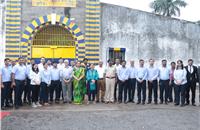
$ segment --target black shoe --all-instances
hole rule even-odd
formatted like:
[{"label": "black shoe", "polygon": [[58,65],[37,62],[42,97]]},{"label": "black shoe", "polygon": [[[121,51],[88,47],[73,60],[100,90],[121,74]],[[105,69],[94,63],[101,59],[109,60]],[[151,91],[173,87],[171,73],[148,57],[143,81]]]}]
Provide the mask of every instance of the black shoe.
[{"label": "black shoe", "polygon": [[151,104],[151,100],[150,102],[149,100],[147,104]]},{"label": "black shoe", "polygon": [[135,103],[134,99],[132,102],[133,103]]},{"label": "black shoe", "polygon": [[168,102],[165,102],[166,105],[168,105]]},{"label": "black shoe", "polygon": [[118,104],[121,104],[122,102],[123,101],[118,101]]},{"label": "black shoe", "polygon": [[181,103],[180,107],[184,107],[186,105],[182,104]]},{"label": "black shoe", "polygon": [[174,100],[169,100],[169,103],[172,103],[173,101]]},{"label": "black shoe", "polygon": [[129,101],[124,101],[125,104],[129,103]]},{"label": "black shoe", "polygon": [[137,104],[140,104],[142,102],[137,102]]},{"label": "black shoe", "polygon": [[163,101],[161,101],[160,104],[163,104]]},{"label": "black shoe", "polygon": [[185,105],[189,105],[191,103],[187,102],[186,101]]},{"label": "black shoe", "polygon": [[180,104],[176,103],[173,105],[177,106]]},{"label": "black shoe", "polygon": [[16,104],[15,109],[19,109],[19,105],[18,107]]},{"label": "black shoe", "polygon": [[142,105],[146,104],[144,103],[146,102],[142,102]]},{"label": "black shoe", "polygon": [[158,105],[156,104],[158,104],[156,100],[154,104]]},{"label": "black shoe", "polygon": [[2,105],[1,110],[5,110],[7,109],[3,106]]},{"label": "black shoe", "polygon": [[67,102],[68,101],[63,101],[63,104],[66,104]]},{"label": "black shoe", "polygon": [[194,103],[192,103],[192,106],[196,106],[196,104]]}]

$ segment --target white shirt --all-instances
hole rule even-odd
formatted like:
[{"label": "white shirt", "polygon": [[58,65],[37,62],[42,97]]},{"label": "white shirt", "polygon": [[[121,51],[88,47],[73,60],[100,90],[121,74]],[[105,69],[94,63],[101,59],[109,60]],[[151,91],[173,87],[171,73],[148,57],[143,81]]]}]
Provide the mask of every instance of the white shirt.
[{"label": "white shirt", "polygon": [[40,73],[35,73],[35,72],[31,70],[30,73],[29,77],[31,81],[30,84],[33,85],[39,85],[41,82],[41,78]]},{"label": "white shirt", "polygon": [[18,64],[14,66],[12,70],[12,73],[15,74],[15,79],[18,80],[25,80],[27,75],[27,69],[25,65],[23,63],[22,65]]},{"label": "white shirt", "polygon": [[99,77],[99,78],[103,78],[104,77],[105,67],[104,66],[100,67],[99,65],[97,66],[95,66],[96,71],[97,70]]},{"label": "white shirt", "polygon": [[62,79],[63,81],[63,79],[67,80],[72,79],[73,68],[70,66],[63,68],[60,72],[60,76]]},{"label": "white shirt", "polygon": [[65,64],[64,63],[60,64],[61,63],[57,64],[57,68],[60,70],[61,70],[65,68]]},{"label": "white shirt", "polygon": [[120,64],[118,65],[114,64],[116,65],[114,65],[115,67],[118,74],[118,70],[122,67]]},{"label": "white shirt", "polygon": [[136,73],[137,71],[135,67],[131,67],[131,66],[128,68],[129,72],[129,78],[133,79],[136,78]]},{"label": "white shirt", "polygon": [[166,67],[161,67],[159,70],[159,79],[162,80],[169,80],[170,78],[170,69]]},{"label": "white shirt", "polygon": [[148,73],[146,68],[144,67],[139,67],[138,69],[137,67],[136,78],[138,81],[142,79],[142,80],[146,80],[147,76]]},{"label": "white shirt", "polygon": [[182,85],[187,83],[187,79],[186,74],[187,76],[187,71],[184,69],[178,69],[177,71],[177,68],[174,72],[174,83],[177,84],[178,84],[177,81],[182,81],[181,85]]},{"label": "white shirt", "polygon": [[43,63],[39,63],[41,64],[38,64],[38,68],[41,73],[44,69],[44,67]]},{"label": "white shirt", "polygon": [[191,65],[188,65],[188,71],[191,73],[193,73],[194,69],[193,71],[193,65],[189,66]]},{"label": "white shirt", "polygon": [[148,74],[147,79],[150,80],[157,80],[157,79],[159,75],[159,69],[158,68],[149,66],[150,67],[146,70],[148,70]]}]

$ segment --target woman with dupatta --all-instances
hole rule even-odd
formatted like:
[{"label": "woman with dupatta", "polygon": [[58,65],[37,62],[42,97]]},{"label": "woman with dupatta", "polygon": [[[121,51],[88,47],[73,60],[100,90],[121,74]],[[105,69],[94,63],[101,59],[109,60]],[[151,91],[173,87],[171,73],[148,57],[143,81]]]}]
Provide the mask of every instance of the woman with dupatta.
[{"label": "woman with dupatta", "polygon": [[82,104],[83,100],[84,100],[84,96],[86,92],[85,81],[84,79],[85,75],[85,70],[82,66],[81,68],[81,63],[79,62],[77,62],[76,66],[73,71],[73,79],[74,77],[73,84],[73,88],[74,86],[73,90],[74,104]]}]

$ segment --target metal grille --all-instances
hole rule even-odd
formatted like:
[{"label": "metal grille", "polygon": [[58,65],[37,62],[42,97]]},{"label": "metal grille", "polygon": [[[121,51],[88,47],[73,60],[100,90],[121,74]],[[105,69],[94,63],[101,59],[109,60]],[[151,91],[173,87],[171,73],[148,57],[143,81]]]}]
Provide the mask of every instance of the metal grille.
[{"label": "metal grille", "polygon": [[72,34],[66,29],[64,27],[57,25],[47,25],[47,26],[38,31],[33,38],[33,44],[31,45],[36,46],[75,46],[75,41]]}]

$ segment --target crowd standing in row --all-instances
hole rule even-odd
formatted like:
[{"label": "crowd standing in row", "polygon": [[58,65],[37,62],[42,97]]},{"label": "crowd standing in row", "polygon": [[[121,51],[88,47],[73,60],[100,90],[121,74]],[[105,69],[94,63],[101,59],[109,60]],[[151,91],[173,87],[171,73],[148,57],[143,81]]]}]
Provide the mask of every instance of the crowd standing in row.
[{"label": "crowd standing in row", "polygon": [[[17,64],[6,57],[5,64],[0,70],[1,100],[1,110],[13,106],[17,109],[25,103],[31,104],[33,108],[50,105],[54,102],[59,104],[61,100],[66,103],[82,104],[86,102],[87,104],[99,102],[106,103],[128,103],[130,102],[135,103],[135,91],[137,88],[137,104],[146,104],[146,89],[148,86],[148,95],[147,104],[151,104],[153,99],[155,104],[158,104],[158,93],[160,97],[159,104],[174,102],[175,106],[184,106],[190,104],[190,97],[192,106],[196,106],[195,102],[196,84],[200,79],[200,69],[193,65],[193,59],[188,59],[188,65],[184,67],[182,61],[178,59],[177,63],[171,61],[171,68],[167,68],[167,60],[162,60],[162,67],[159,68],[154,65],[154,60],[150,59],[148,68],[144,67],[144,60],[140,59],[139,62],[139,67],[136,68],[132,59],[130,62],[130,67],[126,67],[126,61],[121,61],[117,58],[114,65],[113,60],[108,60],[108,64],[106,67],[101,60],[97,66],[93,64],[88,64],[88,60],[85,58],[83,62],[77,61],[73,61],[69,62],[68,60],[59,59],[59,63],[53,62],[52,64],[50,60],[46,62],[43,56],[39,64],[35,64],[34,59],[31,59],[29,65],[24,58],[19,58]],[[191,90],[191,96],[189,95]]]}]

